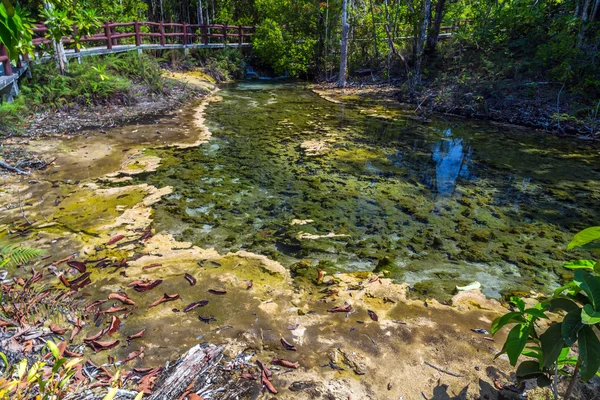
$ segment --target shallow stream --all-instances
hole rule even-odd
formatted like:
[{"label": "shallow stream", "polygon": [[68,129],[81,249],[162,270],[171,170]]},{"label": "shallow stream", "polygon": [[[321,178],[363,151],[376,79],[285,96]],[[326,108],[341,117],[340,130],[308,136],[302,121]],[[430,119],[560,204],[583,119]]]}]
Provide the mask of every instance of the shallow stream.
[{"label": "shallow stream", "polygon": [[497,297],[515,292],[546,291],[560,281],[565,271],[560,266],[566,261],[583,255],[564,251],[573,233],[588,226],[597,225],[600,213],[600,149],[587,142],[472,120],[440,118],[424,123],[416,119],[414,113],[374,103],[349,99],[341,104],[330,102],[298,84],[243,82],[224,87],[218,94],[223,100],[210,103],[204,114],[213,138],[197,148],[154,150],[164,161],[158,171],[139,175],[136,179],[159,186],[172,185],[175,192],[157,205],[156,230],[170,232],[178,239],[223,251],[243,249],[266,255],[288,266],[305,258],[327,270],[379,270],[412,285],[418,295],[448,298],[456,286],[478,280],[487,296]]}]

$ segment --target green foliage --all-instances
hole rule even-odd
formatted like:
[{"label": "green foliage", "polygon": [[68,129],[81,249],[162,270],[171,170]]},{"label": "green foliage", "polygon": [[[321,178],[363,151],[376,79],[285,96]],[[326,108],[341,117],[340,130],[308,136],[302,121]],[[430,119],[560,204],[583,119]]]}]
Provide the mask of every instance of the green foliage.
[{"label": "green foliage", "polygon": [[214,78],[216,82],[226,82],[235,79],[243,79],[245,72],[245,63],[241,52],[237,49],[227,47],[217,51],[205,49],[196,49],[191,51],[190,55],[206,74]]},{"label": "green foliage", "polygon": [[[495,334],[506,325],[514,324],[499,355],[506,353],[513,367],[522,355],[534,359],[521,362],[517,369],[517,378],[522,379],[537,378],[540,386],[549,384],[559,368],[561,373],[566,373],[563,366],[576,364],[582,381],[587,381],[597,374],[600,375],[600,341],[595,331],[600,327],[600,272],[595,261],[587,260],[580,260],[563,265],[568,269],[574,270],[574,278],[556,291],[552,299],[538,303],[533,307],[526,310],[524,300],[515,297],[511,298],[518,310],[506,314],[493,321],[490,331]],[[568,249],[588,247],[600,239],[600,227],[592,227],[579,232],[568,245]],[[566,312],[561,321],[548,327],[544,332],[538,334],[537,320],[549,318],[545,312],[556,312],[561,310]],[[578,348],[578,357],[569,356],[571,349],[576,344]]]},{"label": "green foliage", "polygon": [[3,132],[10,132],[16,130],[23,121],[23,114],[27,109],[24,96],[18,96],[13,103],[5,103],[7,102],[0,103],[0,135]]},{"label": "green foliage", "polygon": [[20,265],[25,264],[33,259],[38,257],[44,253],[42,250],[14,245],[0,245],[0,267],[7,265]]},{"label": "green foliage", "polygon": [[[4,370],[0,380],[0,398],[23,399],[35,398],[43,400],[60,399],[64,398],[68,395],[70,391],[68,386],[73,376],[76,372],[75,366],[83,360],[76,358],[69,360],[61,357],[57,345],[51,341],[46,341],[46,349],[51,353],[54,359],[51,363],[37,361],[30,365],[26,357],[14,365],[10,366],[4,353],[0,353],[0,357],[4,364]],[[51,373],[45,375],[46,371]]]},{"label": "green foliage", "polygon": [[[10,59],[17,62],[19,54],[26,54],[31,53],[32,49],[31,43],[33,32],[33,21],[30,17],[30,14],[19,6],[6,8],[4,2],[0,4],[0,43],[4,44],[8,51]],[[5,3],[10,5],[10,1]]]}]

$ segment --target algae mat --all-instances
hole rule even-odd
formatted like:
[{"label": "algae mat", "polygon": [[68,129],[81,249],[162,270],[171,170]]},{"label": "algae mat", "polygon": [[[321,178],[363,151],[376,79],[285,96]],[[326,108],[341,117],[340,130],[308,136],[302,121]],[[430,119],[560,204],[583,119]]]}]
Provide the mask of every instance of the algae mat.
[{"label": "algae mat", "polygon": [[243,249],[269,256],[287,266],[306,258],[326,271],[381,271],[400,282],[410,283],[418,296],[448,299],[456,287],[478,280],[487,296],[496,297],[513,293],[546,292],[559,283],[566,272],[560,266],[567,260],[586,255],[565,252],[565,245],[576,231],[597,223],[600,212],[600,153],[597,145],[515,128],[500,127],[480,121],[438,119],[424,123],[415,120],[415,114],[372,102],[329,102],[297,84],[243,82],[222,88],[221,101],[208,104],[204,117],[213,137],[199,148],[158,151],[163,165],[154,173],[139,175],[137,180],[158,186],[171,185],[175,192],[157,206],[156,227],[201,247],[214,247],[222,252]]}]

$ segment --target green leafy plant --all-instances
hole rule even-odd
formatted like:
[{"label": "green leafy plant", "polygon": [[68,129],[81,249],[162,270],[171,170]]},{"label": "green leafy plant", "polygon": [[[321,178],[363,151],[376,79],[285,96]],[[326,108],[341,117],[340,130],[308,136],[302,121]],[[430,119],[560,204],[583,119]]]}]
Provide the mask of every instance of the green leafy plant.
[{"label": "green leafy plant", "polygon": [[9,56],[12,61],[17,61],[20,54],[28,54],[32,52],[32,47],[31,43],[33,35],[33,21],[30,17],[30,14],[19,6],[13,7],[9,0],[4,0],[0,5],[0,43],[4,45],[8,50]]},{"label": "green leafy plant", "polygon": [[[585,382],[600,374],[600,342],[597,331],[600,327],[600,263],[592,260],[579,260],[563,265],[574,272],[573,279],[556,290],[550,300],[539,302],[532,307],[527,308],[523,299],[512,297],[511,301],[518,309],[493,320],[490,333],[495,334],[504,327],[510,324],[514,324],[509,333],[501,351],[498,355],[507,354],[511,364],[515,366],[522,355],[529,358],[518,365],[516,374],[519,379],[536,378],[539,386],[547,386],[553,383],[554,397],[558,397],[557,382],[559,375],[570,375],[564,366],[574,365],[571,382],[563,398],[568,399],[578,378]],[[590,227],[576,234],[566,249],[598,249],[600,237],[600,227]],[[539,320],[550,319],[546,312],[563,312],[557,323],[551,324],[546,330],[541,330],[538,325]],[[572,355],[575,344],[577,348],[577,355]]]},{"label": "green leafy plant", "polygon": [[42,250],[31,248],[24,247],[16,245],[0,245],[0,268],[9,264],[14,265],[24,264],[41,255],[44,253]]},{"label": "green leafy plant", "polygon": [[4,353],[0,353],[0,358],[4,364],[4,370],[2,376],[0,376],[0,398],[23,399],[35,398],[43,400],[60,399],[66,397],[69,392],[68,386],[73,376],[76,372],[75,366],[83,360],[76,358],[69,360],[60,356],[60,352],[56,344],[51,341],[47,341],[46,346],[54,358],[53,364],[37,361],[30,365],[28,359],[24,358],[15,365],[10,366]]}]

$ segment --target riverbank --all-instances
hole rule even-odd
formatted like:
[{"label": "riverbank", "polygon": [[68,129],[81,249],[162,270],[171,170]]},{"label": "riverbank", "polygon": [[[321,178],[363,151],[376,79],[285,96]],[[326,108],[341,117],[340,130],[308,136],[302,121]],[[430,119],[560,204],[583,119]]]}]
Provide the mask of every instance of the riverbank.
[{"label": "riverbank", "polygon": [[358,79],[342,89],[337,88],[336,84],[315,84],[311,86],[315,92],[330,99],[383,102],[413,112],[415,118],[424,121],[436,115],[447,115],[453,117],[464,117],[491,121],[509,126],[530,128],[559,135],[572,135],[585,140],[596,140],[600,131],[599,113],[594,121],[594,110],[582,114],[582,106],[573,99],[565,99],[566,95],[560,93],[561,88],[548,82],[536,83],[517,83],[493,90],[479,87],[474,83],[462,85],[455,83],[434,82],[430,85],[424,86],[418,91],[410,91],[398,82],[389,84]]},{"label": "riverbank", "polygon": [[[182,107],[176,115],[109,129],[104,133],[92,129],[75,136],[33,140],[27,146],[33,151],[56,154],[57,159],[45,172],[34,172],[26,180],[14,175],[0,177],[0,241],[45,249],[50,257],[28,266],[9,269],[10,277],[30,278],[32,270],[45,272],[41,284],[66,292],[80,303],[80,328],[70,314],[42,321],[43,338],[64,342],[68,350],[92,361],[98,368],[86,366],[77,390],[93,390],[100,399],[119,368],[130,389],[152,391],[162,389],[159,368],[183,355],[200,342],[218,343],[224,356],[210,371],[218,371],[243,389],[242,398],[272,398],[271,389],[278,390],[277,398],[288,399],[330,398],[337,399],[432,398],[518,398],[507,357],[494,358],[505,338],[502,333],[494,338],[472,330],[488,329],[492,320],[507,310],[497,301],[488,299],[478,290],[458,293],[446,304],[430,299],[418,300],[409,296],[408,284],[398,284],[384,277],[384,273],[364,272],[322,274],[312,262],[300,262],[287,269],[278,261],[242,250],[223,252],[194,245],[156,228],[155,205],[175,198],[171,185],[134,184],[134,177],[149,173],[160,166],[179,164],[192,155],[196,146],[210,139],[210,133],[204,121],[204,102],[197,107]],[[193,390],[205,398],[228,398],[229,392],[222,392],[222,379]],[[162,147],[185,148],[176,159],[161,158],[156,149]],[[177,399],[186,392],[188,382],[168,396]],[[301,225],[307,221],[288,220],[288,226]],[[93,340],[105,344],[87,344],[86,339],[101,334]],[[262,374],[272,374],[267,383],[258,377]],[[52,332],[51,323],[59,327],[63,334]],[[90,370],[96,374],[94,379],[85,378]],[[6,329],[14,335],[17,326]],[[257,366],[259,359],[267,368]],[[221,100],[213,94],[211,101]]]}]

